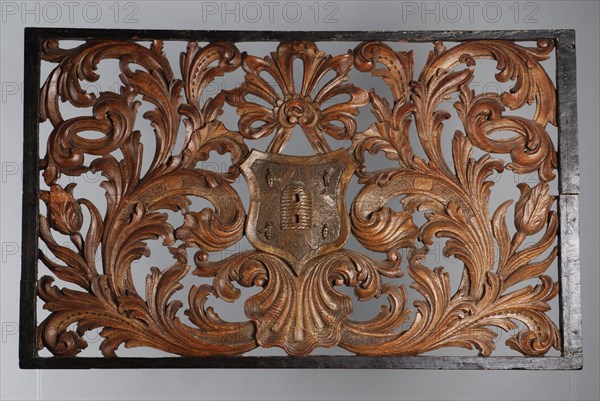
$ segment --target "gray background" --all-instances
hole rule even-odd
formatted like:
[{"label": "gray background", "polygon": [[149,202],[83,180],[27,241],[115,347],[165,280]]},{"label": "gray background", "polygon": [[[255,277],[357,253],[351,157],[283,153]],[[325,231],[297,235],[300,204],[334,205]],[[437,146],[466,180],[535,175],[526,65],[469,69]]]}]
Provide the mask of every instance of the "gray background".
[{"label": "gray background", "polygon": [[[365,400],[370,399],[440,399],[475,400],[566,399],[600,400],[599,381],[598,215],[599,201],[598,135],[599,120],[599,30],[600,8],[598,2],[555,1],[491,2],[487,1],[427,2],[361,2],[357,1],[237,2],[147,1],[127,2],[23,2],[1,1],[1,40],[1,201],[1,224],[2,268],[0,272],[1,297],[0,314],[1,331],[0,396],[1,400],[168,399],[250,400],[321,399]],[[338,30],[413,30],[544,29],[573,28],[577,30],[578,97],[582,179],[581,212],[581,253],[584,326],[584,370],[575,372],[517,372],[332,370],[245,370],[59,371],[22,371],[18,369],[18,286],[20,274],[20,214],[22,134],[23,30],[25,26],[149,29]]]}]

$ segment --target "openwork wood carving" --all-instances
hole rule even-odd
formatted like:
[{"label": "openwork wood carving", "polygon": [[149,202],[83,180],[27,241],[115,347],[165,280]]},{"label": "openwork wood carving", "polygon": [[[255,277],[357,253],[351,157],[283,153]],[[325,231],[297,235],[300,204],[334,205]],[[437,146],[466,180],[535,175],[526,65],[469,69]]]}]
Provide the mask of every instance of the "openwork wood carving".
[{"label": "openwork wood carving", "polygon": [[[180,58],[178,79],[158,39],[150,45],[123,40],[90,40],[75,48],[63,49],[56,39],[43,42],[42,60],[56,64],[40,91],[40,117],[54,126],[40,165],[47,188],[39,193],[46,208],[39,217],[39,235],[46,247],[38,257],[53,273],[40,278],[36,289],[49,314],[37,329],[39,346],[62,358],[76,355],[89,345],[82,339],[86,331],[101,328],[100,350],[105,357],[116,357],[119,347],[145,346],[187,357],[236,356],[258,347],[279,347],[294,356],[308,355],[318,347],[338,346],[358,355],[375,356],[416,355],[444,347],[476,348],[481,356],[492,355],[499,329],[513,332],[506,344],[526,356],[540,356],[561,347],[561,333],[547,313],[560,285],[546,273],[557,256],[558,219],[549,183],[556,178],[557,154],[546,127],[557,124],[556,91],[541,63],[553,53],[553,40],[539,40],[533,48],[502,40],[469,40],[450,48],[434,41],[425,67],[416,74],[412,51],[397,51],[384,42],[368,41],[343,54],[329,55],[311,41],[282,42],[267,56],[247,54],[230,42],[189,43]],[[517,174],[536,174],[540,181],[536,185],[519,184],[520,197],[491,208],[489,198],[494,184],[489,177],[508,168]],[[479,59],[496,60],[498,82],[512,83],[510,92],[477,94],[470,85]],[[152,267],[144,288],[135,288],[132,272],[150,255],[147,241],[160,239],[173,256],[172,266]],[[100,172],[106,194],[105,214],[62,177]],[[436,237],[445,240],[444,254],[462,261],[462,278],[455,292],[444,267],[427,266],[424,258]],[[85,92],[81,82],[98,80],[95,69],[105,59],[117,59],[121,70],[119,91]],[[248,320],[227,322],[207,302],[212,296],[241,305]],[[242,69],[245,81],[206,100],[203,92],[214,79]],[[151,122],[157,143],[154,153],[142,148],[140,137],[153,134],[136,127],[137,110],[143,102],[153,106],[142,116]],[[386,83],[392,98],[348,82],[352,69]],[[353,305],[376,298],[388,300],[377,315],[368,321],[353,320]],[[286,145],[299,126],[315,153],[304,156],[285,155]],[[189,275],[212,278],[212,283],[192,286],[185,305],[173,297],[184,290],[180,280]],[[451,134],[443,129],[451,114],[440,106],[454,94],[456,113],[464,128]],[[232,247],[245,235],[255,249],[214,261],[211,254]],[[214,152],[230,156],[230,168],[220,173],[201,168]],[[373,171],[367,165],[367,154],[386,156],[396,167]],[[234,108],[239,117],[238,127],[228,127],[219,119],[225,106]],[[251,193],[248,211],[232,183],[244,179]],[[354,200],[346,205],[346,188],[354,174],[362,187]],[[61,111],[65,101],[82,110],[82,115],[66,118]],[[357,128],[358,113],[369,113],[373,121],[364,131]],[[452,135],[451,163],[443,153],[442,136]],[[213,207],[196,210],[191,207],[194,196],[208,200]],[[258,287],[258,293],[241,301],[239,287]],[[344,247],[351,235],[370,253]],[[182,151],[174,151],[181,124],[186,127]],[[270,138],[267,149],[253,149],[253,139]],[[183,215],[183,224],[171,224],[167,210]],[[530,105],[533,113],[528,118],[511,111]],[[408,301],[408,286],[420,297],[413,305]],[[66,246],[56,239],[59,234],[69,238],[73,246]],[[353,298],[340,290],[343,286],[355,289]],[[152,159],[149,169],[142,173],[142,160]],[[425,223],[418,223],[414,215],[424,211]],[[299,64],[302,68],[302,80],[293,79]],[[426,157],[415,155],[415,139]],[[508,163],[492,155],[507,155]],[[70,285],[56,285],[55,278]]]}]

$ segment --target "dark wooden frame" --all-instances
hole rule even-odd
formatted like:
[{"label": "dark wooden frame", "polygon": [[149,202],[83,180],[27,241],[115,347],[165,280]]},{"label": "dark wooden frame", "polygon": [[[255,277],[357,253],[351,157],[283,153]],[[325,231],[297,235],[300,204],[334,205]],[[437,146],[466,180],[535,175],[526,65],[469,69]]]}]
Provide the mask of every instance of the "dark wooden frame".
[{"label": "dark wooden frame", "polygon": [[[339,32],[204,31],[174,30],[109,30],[87,29],[25,28],[24,66],[25,88],[24,115],[22,263],[20,310],[20,367],[26,369],[113,368],[367,368],[454,369],[582,369],[581,305],[579,259],[579,172],[576,94],[575,30],[488,31],[397,31]],[[562,356],[553,357],[462,357],[440,356],[390,357],[338,356],[274,357],[218,357],[196,358],[173,357],[159,358],[87,358],[83,357],[55,358],[38,357],[36,347],[36,295],[38,236],[39,170],[39,112],[41,41],[50,38],[76,40],[99,39],[148,40],[152,39],[209,41],[222,40],[235,42],[308,40],[319,41],[363,41],[367,40],[429,42],[436,40],[459,41],[474,39],[500,39],[520,41],[529,41],[546,38],[556,40],[556,84],[558,95],[559,198],[560,232],[560,327],[563,340]]]}]

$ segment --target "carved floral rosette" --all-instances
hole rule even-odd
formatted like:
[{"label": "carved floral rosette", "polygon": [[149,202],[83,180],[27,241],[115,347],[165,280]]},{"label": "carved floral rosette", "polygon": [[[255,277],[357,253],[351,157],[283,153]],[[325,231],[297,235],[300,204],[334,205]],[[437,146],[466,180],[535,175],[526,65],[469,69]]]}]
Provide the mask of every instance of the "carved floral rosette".
[{"label": "carved floral rosette", "polygon": [[[234,43],[213,42],[203,46],[191,41],[179,59],[180,79],[156,39],[149,47],[133,41],[90,40],[72,49],[62,49],[55,39],[43,43],[43,60],[55,66],[41,89],[40,120],[53,126],[40,165],[47,188],[40,191],[46,212],[39,215],[40,259],[51,273],[38,279],[37,292],[49,314],[38,326],[38,346],[57,356],[75,356],[88,346],[84,332],[100,328],[102,355],[112,358],[119,347],[144,346],[183,356],[238,356],[258,347],[280,347],[291,355],[307,355],[318,347],[338,346],[358,355],[381,356],[415,355],[444,347],[477,348],[480,355],[491,355],[499,329],[512,333],[506,343],[521,354],[537,356],[562,347],[559,331],[547,313],[559,287],[546,272],[555,259],[558,222],[549,183],[556,177],[557,154],[546,128],[556,124],[556,93],[552,82],[540,63],[552,55],[553,41],[539,40],[536,47],[524,47],[509,41],[483,40],[462,42],[451,49],[436,41],[419,76],[414,75],[412,51],[398,51],[382,42],[364,42],[344,54],[328,55],[311,42],[283,42],[267,57],[242,53]],[[361,190],[349,205],[343,204],[343,192],[327,192],[340,202],[329,225],[319,226],[313,251],[284,253],[287,241],[276,249],[265,244],[220,260],[211,260],[211,254],[232,247],[250,233],[264,242],[273,237],[269,226],[257,227],[234,186],[251,155],[253,139],[271,139],[261,158],[285,162],[284,148],[292,135],[304,133],[316,156],[330,162],[342,142],[349,145],[340,153],[348,160],[345,174],[357,175]],[[509,198],[490,211],[491,176],[507,169],[518,175],[537,175],[536,185],[519,184],[520,197],[515,203]],[[425,256],[437,237],[444,241],[443,254],[461,261],[462,277],[455,292],[444,268],[426,266]],[[143,289],[135,286],[131,269],[141,269],[150,253],[148,241],[160,239],[174,259],[170,267],[151,267]],[[479,59],[495,60],[497,81],[512,86],[506,93],[476,93],[471,87]],[[98,81],[97,65],[108,59],[118,60],[121,73],[119,91],[86,92],[81,83]],[[62,184],[64,176],[77,178],[88,172],[102,174],[106,212],[80,194],[76,183]],[[233,303],[241,297],[240,287],[259,287],[259,291],[242,302],[247,321],[224,321],[208,303],[211,296]],[[453,133],[450,164],[443,152],[444,123],[452,114],[440,107],[451,98],[463,128]],[[217,78],[239,70],[245,73],[243,83],[207,98],[205,89]],[[351,70],[370,75],[388,86],[390,97],[348,82]],[[377,298],[385,302],[378,314],[368,321],[353,320],[353,304]],[[153,134],[135,125],[141,103],[152,106],[142,116],[152,124],[156,145],[152,156],[143,148],[141,138]],[[201,167],[214,152],[230,157],[227,171],[210,171]],[[182,280],[192,274],[212,281],[190,287],[186,306],[173,295],[183,292]],[[367,154],[385,156],[395,167],[373,171],[368,167]],[[225,107],[234,108],[240,118],[235,130],[219,121]],[[65,102],[82,111],[80,116],[67,118],[60,112]],[[347,237],[351,235],[370,253],[344,248]],[[365,130],[358,129],[357,114],[367,113],[373,121]],[[198,211],[191,207],[194,196],[213,205]],[[533,115],[528,118],[509,111],[532,105]],[[172,224],[166,210],[183,215],[182,225]],[[325,189],[332,176],[326,171],[315,180]],[[175,147],[181,124],[186,128],[180,153]],[[419,295],[413,306],[408,304],[407,285]],[[413,149],[415,137],[425,155],[419,158]],[[267,176],[262,184],[267,191],[277,179]],[[424,212],[425,224],[416,224],[415,213]],[[401,201],[401,211],[389,207],[391,200]],[[342,286],[354,288],[354,298],[341,291]],[[69,247],[57,239],[59,234],[69,239]],[[142,169],[142,160],[152,160],[148,168]],[[55,285],[55,278],[70,285]],[[256,197],[256,208],[265,197]]]}]

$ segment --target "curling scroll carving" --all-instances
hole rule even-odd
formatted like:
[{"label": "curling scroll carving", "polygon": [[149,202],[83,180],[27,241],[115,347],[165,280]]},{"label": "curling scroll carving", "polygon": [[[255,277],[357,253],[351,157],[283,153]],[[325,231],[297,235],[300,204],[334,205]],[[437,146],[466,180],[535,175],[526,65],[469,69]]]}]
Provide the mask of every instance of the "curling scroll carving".
[{"label": "curling scroll carving", "polygon": [[[38,328],[38,346],[58,356],[74,356],[89,345],[83,338],[85,331],[100,328],[102,355],[112,358],[119,347],[146,346],[182,356],[238,356],[258,347],[281,347],[290,355],[307,355],[318,347],[339,346],[356,354],[375,356],[414,355],[444,347],[476,348],[482,356],[492,354],[498,329],[513,332],[506,344],[525,355],[542,355],[562,345],[557,327],[547,314],[559,285],[545,272],[556,257],[557,217],[549,184],[555,177],[558,159],[546,126],[556,123],[556,95],[552,82],[540,63],[553,52],[553,41],[541,40],[532,48],[505,41],[467,41],[448,49],[436,41],[423,70],[415,76],[412,51],[397,51],[382,42],[365,42],[341,55],[328,55],[311,42],[281,43],[269,56],[260,57],[240,52],[234,43],[189,44],[180,58],[181,79],[176,76],[159,40],[147,47],[132,41],[92,40],[72,49],[62,49],[54,39],[43,43],[43,59],[56,65],[42,87],[40,118],[53,126],[40,167],[48,188],[39,194],[46,207],[39,219],[39,235],[46,247],[38,256],[52,273],[39,279],[38,294],[49,314]],[[494,185],[489,176],[506,169],[539,177],[537,185],[519,184],[520,196],[516,203],[508,199],[492,210],[488,201]],[[476,94],[470,86],[479,59],[496,60],[498,81],[512,84],[510,92]],[[144,289],[136,287],[131,273],[151,254],[147,242],[158,239],[171,251],[173,265],[151,268]],[[455,292],[445,268],[426,266],[425,257],[436,236],[445,240],[444,254],[462,261],[462,278]],[[105,212],[60,177],[81,175],[90,172],[104,176]],[[101,60],[117,59],[121,70],[119,91],[86,92],[81,84],[99,79],[95,71]],[[239,286],[260,288],[242,304],[247,321],[226,322],[206,303],[212,296],[234,303],[240,298]],[[439,106],[452,97],[463,129],[453,133],[450,164],[443,152],[444,121],[452,115]],[[204,90],[216,78],[241,69],[245,74],[243,83],[207,99]],[[392,98],[347,82],[352,69],[384,81]],[[353,320],[353,304],[376,298],[388,300],[379,313],[369,321]],[[285,147],[297,126],[306,135],[315,155],[286,156]],[[152,105],[142,116],[154,127],[155,152],[144,150],[140,137],[153,134],[135,126],[141,103]],[[214,261],[210,255],[238,243],[246,235],[255,249]],[[183,291],[182,279],[189,275],[212,278],[212,284],[193,285],[187,295],[187,307],[173,296]],[[229,170],[217,172],[201,168],[213,151],[231,157]],[[371,172],[366,163],[367,154],[382,154],[394,163],[394,167]],[[226,104],[240,115],[237,129],[225,126],[219,119]],[[233,184],[237,179],[247,180],[252,195],[248,211]],[[362,189],[350,204],[345,205],[345,188],[354,173]],[[65,101],[85,112],[79,117],[64,117],[61,108]],[[358,128],[356,115],[371,112],[372,122],[365,131]],[[413,126],[425,157],[416,156],[409,132]],[[213,206],[196,211],[191,207],[193,196],[209,201]],[[352,235],[370,254],[343,247]],[[530,118],[508,112],[528,104],[535,110]],[[252,149],[253,139],[271,138],[264,152]],[[174,146],[182,123],[186,129],[179,154]],[[167,210],[183,215],[182,224],[171,224]],[[412,307],[408,302],[407,285],[420,296]],[[414,213],[425,211],[425,224],[417,224]],[[401,200],[401,211],[389,207],[390,200]],[[354,288],[354,298],[340,290],[341,285]],[[295,82],[294,69],[302,65],[302,79]],[[66,236],[73,246],[65,246],[56,235]],[[141,163],[148,158],[152,161],[145,172]],[[490,154],[507,154],[507,162]],[[55,277],[70,285],[54,285]]]}]

